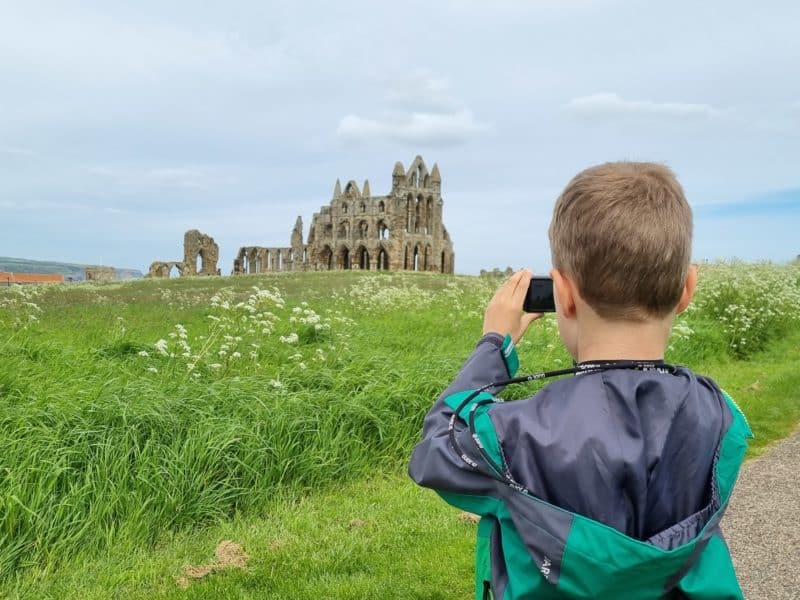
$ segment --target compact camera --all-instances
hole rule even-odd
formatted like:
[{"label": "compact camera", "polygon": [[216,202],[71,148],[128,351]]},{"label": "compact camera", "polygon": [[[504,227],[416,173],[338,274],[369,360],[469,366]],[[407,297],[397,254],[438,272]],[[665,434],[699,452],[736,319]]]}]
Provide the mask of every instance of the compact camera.
[{"label": "compact camera", "polygon": [[555,308],[552,278],[547,276],[532,276],[523,306],[523,311],[532,313],[545,312],[555,312]]}]

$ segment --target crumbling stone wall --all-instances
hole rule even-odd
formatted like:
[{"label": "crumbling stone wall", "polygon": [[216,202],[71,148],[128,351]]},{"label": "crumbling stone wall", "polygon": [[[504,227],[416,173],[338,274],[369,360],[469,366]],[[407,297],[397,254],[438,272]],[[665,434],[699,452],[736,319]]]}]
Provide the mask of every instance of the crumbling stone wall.
[{"label": "crumbling stone wall", "polygon": [[[217,265],[219,258],[219,247],[211,236],[202,233],[195,229],[186,232],[184,236],[184,268],[183,275],[200,275],[211,276],[218,275],[219,271]],[[197,269],[197,262],[198,256],[200,259],[200,270]]]},{"label": "crumbling stone wall", "polygon": [[170,273],[173,268],[177,268],[179,276],[184,276],[184,263],[177,261],[155,261],[150,265],[147,277],[156,278],[170,278]]},{"label": "crumbling stone wall", "polygon": [[[184,261],[155,261],[150,265],[147,277],[158,278],[168,278],[172,269],[176,267],[180,276],[203,275],[219,275],[220,271],[217,266],[219,258],[219,247],[211,236],[193,229],[186,232],[184,236]],[[200,269],[196,268],[198,257],[200,258]]]},{"label": "crumbling stone wall", "polygon": [[290,247],[265,247],[255,246],[241,247],[234,261],[233,275],[264,273],[274,271],[301,271],[306,269],[306,248],[302,240],[302,218],[298,216],[290,238]]},{"label": "crumbling stone wall", "polygon": [[[292,271],[294,264],[294,252],[292,247],[254,247],[241,247],[234,261],[234,274],[252,274],[279,271]],[[302,262],[298,265],[302,268]]]},{"label": "crumbling stone wall", "polygon": [[234,261],[234,274],[257,273],[279,271],[352,269],[399,271],[403,270],[453,273],[455,256],[451,239],[443,223],[440,173],[437,164],[429,172],[421,156],[417,156],[406,171],[400,161],[393,167],[391,192],[384,196],[372,196],[368,180],[360,190],[355,181],[349,181],[342,191],[341,181],[336,181],[331,202],[313,215],[306,243],[302,244],[302,220],[299,216],[291,235],[290,248],[242,247]]},{"label": "crumbling stone wall", "polygon": [[97,266],[93,267],[86,267],[85,272],[85,281],[105,281],[114,280],[116,277],[116,273],[114,267]]}]

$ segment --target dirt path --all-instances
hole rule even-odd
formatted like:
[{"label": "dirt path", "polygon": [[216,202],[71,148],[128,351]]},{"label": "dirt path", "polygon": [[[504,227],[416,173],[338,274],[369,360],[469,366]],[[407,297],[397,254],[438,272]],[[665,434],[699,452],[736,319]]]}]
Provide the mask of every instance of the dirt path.
[{"label": "dirt path", "polygon": [[763,456],[745,463],[733,493],[730,506],[722,522],[722,528],[731,549],[738,576],[747,600],[795,600],[800,598],[800,433],[796,433],[775,446]]}]

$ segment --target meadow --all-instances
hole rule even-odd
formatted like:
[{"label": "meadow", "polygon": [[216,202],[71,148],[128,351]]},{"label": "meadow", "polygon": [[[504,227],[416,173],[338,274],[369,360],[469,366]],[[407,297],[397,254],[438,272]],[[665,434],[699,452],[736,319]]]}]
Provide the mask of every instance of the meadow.
[{"label": "meadow", "polygon": [[[472,529],[431,493],[413,487],[402,474],[427,409],[453,376],[480,335],[483,307],[500,281],[496,279],[415,274],[337,272],[0,288],[0,596],[19,598],[107,597],[110,589],[133,598],[320,598],[461,598],[470,591]],[[800,420],[798,354],[800,343],[800,266],[723,263],[702,265],[696,302],[675,323],[666,360],[691,366],[714,377],[740,403],[756,434],[753,454],[791,431]],[[208,559],[219,539],[240,539],[251,558],[247,569],[214,574],[187,587],[175,584],[182,563]],[[558,339],[552,315],[534,324],[520,347],[521,372],[557,368],[570,362]],[[507,399],[531,394],[536,383],[507,390]],[[443,552],[457,557],[451,562],[440,560]]]}]

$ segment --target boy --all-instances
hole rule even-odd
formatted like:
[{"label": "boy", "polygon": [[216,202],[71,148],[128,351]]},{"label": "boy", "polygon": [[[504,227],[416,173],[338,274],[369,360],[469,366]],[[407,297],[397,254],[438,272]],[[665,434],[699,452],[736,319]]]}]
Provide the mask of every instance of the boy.
[{"label": "boy", "polygon": [[692,215],[679,183],[667,168],[658,164],[621,162],[600,165],[578,173],[557,200],[549,230],[558,334],[576,362],[575,376],[553,381],[529,399],[503,403],[494,397],[515,373],[518,363],[515,345],[538,314],[523,314],[522,305],[532,273],[520,270],[501,286],[486,309],[482,338],[458,375],[426,416],[421,442],[415,447],[408,473],[418,484],[435,489],[448,503],[480,515],[476,556],[476,597],[501,599],[554,598],[652,599],[663,598],[743,598],[719,526],[751,433],[747,423],[731,399],[710,379],[662,362],[673,318],[688,306],[696,286],[696,269],[690,264]]}]

